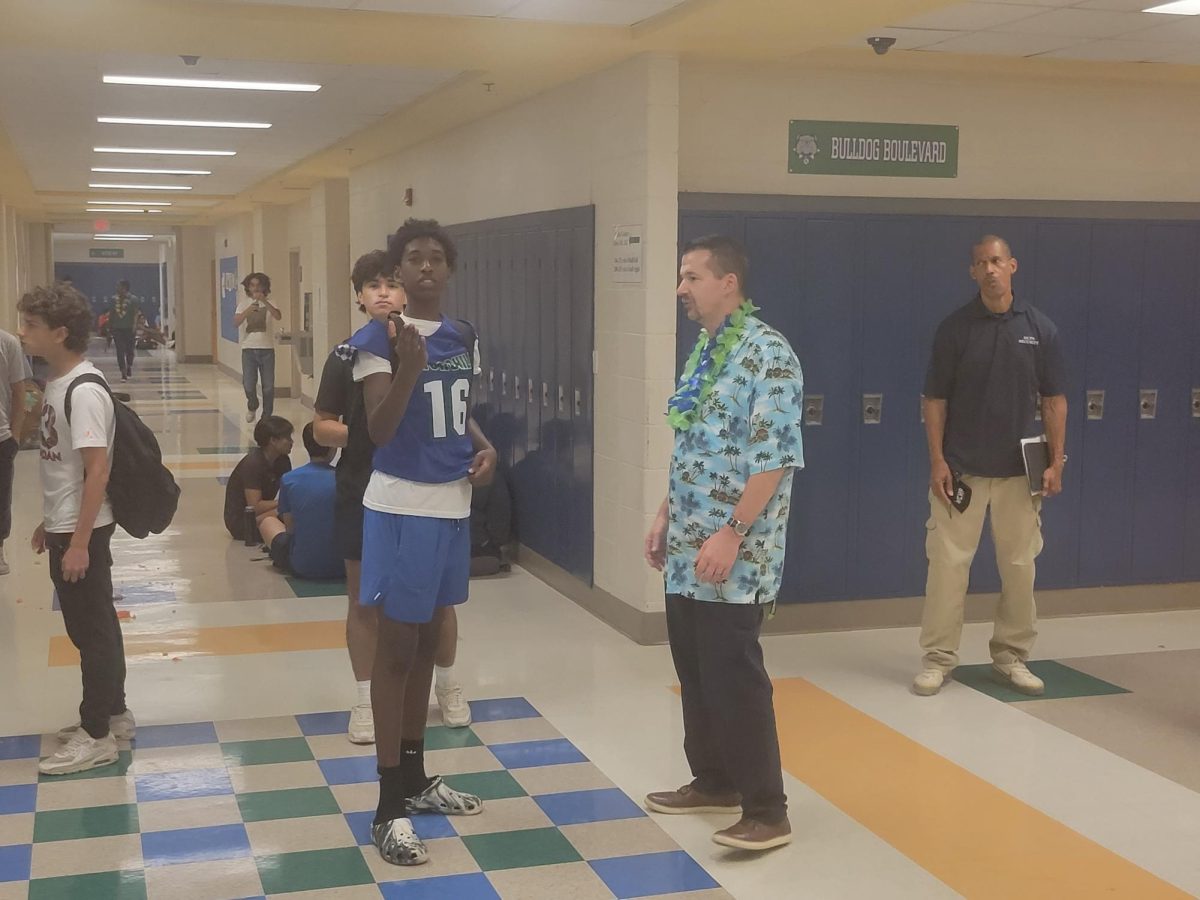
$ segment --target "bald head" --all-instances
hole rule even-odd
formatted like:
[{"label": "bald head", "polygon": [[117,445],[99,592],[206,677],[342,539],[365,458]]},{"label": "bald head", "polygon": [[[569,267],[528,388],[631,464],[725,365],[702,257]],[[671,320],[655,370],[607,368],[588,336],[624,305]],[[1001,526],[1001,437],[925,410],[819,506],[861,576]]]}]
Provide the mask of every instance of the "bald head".
[{"label": "bald head", "polygon": [[998,244],[1005,257],[1011,257],[1012,253],[1011,248],[1007,241],[1003,238],[993,234],[986,234],[979,239],[972,247],[972,260],[975,260],[975,252],[981,248],[986,248],[992,244]]}]

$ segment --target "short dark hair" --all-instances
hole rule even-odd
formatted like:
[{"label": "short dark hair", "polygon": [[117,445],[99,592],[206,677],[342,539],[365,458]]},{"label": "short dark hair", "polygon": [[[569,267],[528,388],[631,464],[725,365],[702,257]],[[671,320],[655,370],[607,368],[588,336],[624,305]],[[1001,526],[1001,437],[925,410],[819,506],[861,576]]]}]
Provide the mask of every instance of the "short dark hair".
[{"label": "short dark hair", "polygon": [[126,289],[130,288],[130,281],[123,279],[117,282],[118,289],[125,287]]},{"label": "short dark hair", "polygon": [[271,280],[265,273],[257,272],[252,272],[245,277],[241,283],[247,294],[249,295],[250,281],[257,279],[261,287],[265,293],[269,294],[271,290]]},{"label": "short dark hair", "polygon": [[974,243],[971,248],[971,254],[972,262],[974,259],[974,250],[981,246],[992,243],[999,243],[1008,257],[1012,257],[1013,253],[1010,245],[1006,239],[994,234],[985,234]]},{"label": "short dark hair", "polygon": [[57,284],[52,286],[38,286],[23,295],[18,304],[18,311],[24,315],[40,317],[52,329],[64,327],[68,330],[63,346],[75,353],[82,353],[86,351],[93,324],[93,313],[87,297],[67,284]]},{"label": "short dark hair", "polygon": [[719,279],[731,273],[737,277],[739,290],[744,292],[749,265],[747,254],[743,245],[734,238],[723,235],[709,235],[694,239],[685,244],[681,256],[695,251],[706,250],[711,254],[710,268]]},{"label": "short dark hair", "polygon": [[258,446],[265,449],[272,439],[287,437],[294,433],[294,425],[288,420],[280,416],[271,415],[262,417],[254,428],[254,439]]},{"label": "short dark hair", "polygon": [[388,253],[382,250],[374,250],[359,257],[355,263],[351,275],[352,284],[356,294],[361,293],[365,284],[378,277],[392,277],[395,271],[395,266]]},{"label": "short dark hair", "polygon": [[315,437],[314,425],[311,421],[306,423],[302,431],[302,439],[305,447],[310,457],[314,459],[326,459],[332,456],[335,452],[335,448],[327,447],[319,443]]},{"label": "short dark hair", "polygon": [[388,254],[393,264],[393,268],[398,267],[409,244],[421,238],[428,238],[438,241],[445,253],[448,267],[452,272],[456,267],[457,249],[452,238],[436,219],[423,220],[410,217],[388,240]]}]

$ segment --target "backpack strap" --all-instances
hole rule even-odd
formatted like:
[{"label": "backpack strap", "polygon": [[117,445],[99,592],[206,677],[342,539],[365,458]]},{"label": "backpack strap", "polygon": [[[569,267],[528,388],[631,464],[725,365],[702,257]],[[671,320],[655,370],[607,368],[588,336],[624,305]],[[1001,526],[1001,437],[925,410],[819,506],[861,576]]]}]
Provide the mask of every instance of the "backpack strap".
[{"label": "backpack strap", "polygon": [[70,425],[72,405],[72,393],[77,386],[82,383],[93,383],[101,385],[112,399],[112,392],[106,380],[100,375],[96,373],[86,373],[75,378],[68,387],[66,393],[64,403],[64,409],[65,415],[68,425]]}]

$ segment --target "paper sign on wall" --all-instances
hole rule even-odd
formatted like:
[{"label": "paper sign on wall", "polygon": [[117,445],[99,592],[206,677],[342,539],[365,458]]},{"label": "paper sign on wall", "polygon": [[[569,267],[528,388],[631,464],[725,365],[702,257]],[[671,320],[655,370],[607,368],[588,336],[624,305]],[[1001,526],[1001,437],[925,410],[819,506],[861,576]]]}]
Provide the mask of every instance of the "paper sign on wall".
[{"label": "paper sign on wall", "polygon": [[643,279],[644,246],[642,225],[616,226],[613,236],[612,267],[612,278],[615,283],[641,283]]}]

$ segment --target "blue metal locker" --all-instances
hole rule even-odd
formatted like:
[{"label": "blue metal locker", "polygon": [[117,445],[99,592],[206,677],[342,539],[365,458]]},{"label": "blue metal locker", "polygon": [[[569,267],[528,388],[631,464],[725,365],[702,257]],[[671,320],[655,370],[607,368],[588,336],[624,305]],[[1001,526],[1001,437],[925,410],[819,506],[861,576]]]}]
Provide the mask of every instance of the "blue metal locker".
[{"label": "blue metal locker", "polygon": [[567,496],[573,515],[570,531],[572,541],[568,571],[590,586],[593,582],[594,550],[593,498],[594,494],[593,436],[594,432],[594,393],[593,378],[595,235],[594,207],[585,207],[571,212],[572,234],[571,263],[573,287],[571,294],[571,393],[568,398],[571,414],[571,455],[572,489]]}]

